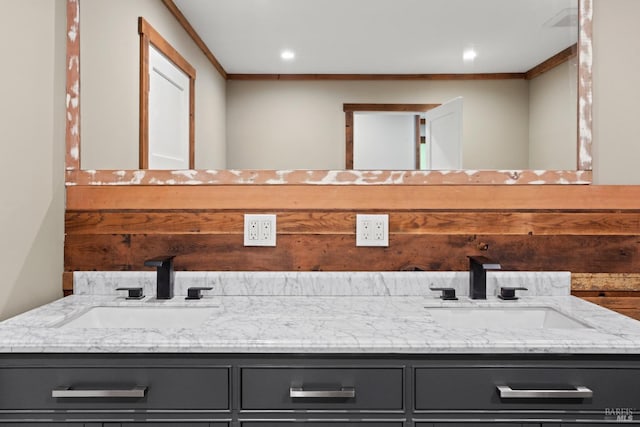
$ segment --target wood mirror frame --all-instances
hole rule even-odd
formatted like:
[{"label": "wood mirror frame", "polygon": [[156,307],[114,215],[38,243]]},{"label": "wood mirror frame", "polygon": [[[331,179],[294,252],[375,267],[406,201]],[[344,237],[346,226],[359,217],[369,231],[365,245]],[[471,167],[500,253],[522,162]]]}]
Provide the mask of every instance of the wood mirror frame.
[{"label": "wood mirror frame", "polygon": [[66,185],[222,185],[255,184],[366,185],[403,184],[407,185],[444,184],[590,184],[592,180],[592,19],[593,12],[592,0],[579,0],[580,22],[578,44],[578,124],[577,170],[467,170],[445,171],[365,171],[343,170],[178,170],[174,171],[148,170],[82,170],[80,163],[81,138],[80,115],[80,0],[67,0],[67,18],[66,125]]}]

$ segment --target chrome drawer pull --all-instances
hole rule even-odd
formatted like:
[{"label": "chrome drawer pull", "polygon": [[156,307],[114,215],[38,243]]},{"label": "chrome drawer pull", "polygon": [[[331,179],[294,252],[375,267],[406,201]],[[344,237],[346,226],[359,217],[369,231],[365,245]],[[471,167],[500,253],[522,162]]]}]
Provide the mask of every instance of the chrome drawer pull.
[{"label": "chrome drawer pull", "polygon": [[130,389],[73,389],[70,387],[60,387],[52,390],[51,394],[52,398],[141,398],[145,396],[147,390],[147,386],[136,386]]},{"label": "chrome drawer pull", "polygon": [[289,395],[292,398],[355,398],[355,387],[343,387],[338,390],[305,390],[300,387],[291,387]]},{"label": "chrome drawer pull", "polygon": [[508,386],[497,386],[501,398],[546,398],[555,399],[578,398],[593,398],[593,391],[587,387],[579,386],[574,389],[568,390],[539,389],[519,390],[515,390]]}]

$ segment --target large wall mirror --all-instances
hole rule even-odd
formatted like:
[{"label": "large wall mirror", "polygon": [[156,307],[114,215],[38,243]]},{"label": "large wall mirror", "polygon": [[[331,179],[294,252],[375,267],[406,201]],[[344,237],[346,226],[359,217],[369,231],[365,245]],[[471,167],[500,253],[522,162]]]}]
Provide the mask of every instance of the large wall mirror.
[{"label": "large wall mirror", "polygon": [[[249,0],[241,2],[234,0],[68,0],[67,179],[68,185],[153,184],[524,184],[586,184],[591,182],[592,46],[592,0],[354,0],[346,3],[342,0]],[[458,125],[460,170],[392,170],[381,165],[377,170],[349,170],[348,147],[350,130],[343,106],[347,104],[367,105],[373,110],[392,104],[420,104],[445,105],[454,98],[459,108]],[[195,170],[139,170],[141,122],[140,43],[137,17],[142,17],[195,68]],[[418,145],[430,143],[429,137],[410,131]],[[279,58],[283,48],[296,51],[294,60]],[[417,112],[407,111],[407,122],[414,126]],[[375,111],[367,111],[367,121],[377,120]],[[388,122],[399,123],[401,119],[387,116]],[[408,148],[419,154],[420,146]]]}]

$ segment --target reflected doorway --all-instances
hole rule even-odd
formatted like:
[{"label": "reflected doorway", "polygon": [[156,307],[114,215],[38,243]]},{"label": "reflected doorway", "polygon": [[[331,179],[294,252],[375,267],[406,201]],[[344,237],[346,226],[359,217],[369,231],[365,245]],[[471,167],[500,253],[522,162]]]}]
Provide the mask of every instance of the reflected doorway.
[{"label": "reflected doorway", "polygon": [[458,97],[443,104],[344,104],[346,145],[346,169],[371,170],[454,170],[462,168],[462,98]]},{"label": "reflected doorway", "polygon": [[196,71],[144,18],[140,17],[138,23],[140,38],[140,121],[139,125],[140,139],[139,169],[164,169],[168,170],[195,169],[195,125],[194,121],[195,99],[195,83]]}]

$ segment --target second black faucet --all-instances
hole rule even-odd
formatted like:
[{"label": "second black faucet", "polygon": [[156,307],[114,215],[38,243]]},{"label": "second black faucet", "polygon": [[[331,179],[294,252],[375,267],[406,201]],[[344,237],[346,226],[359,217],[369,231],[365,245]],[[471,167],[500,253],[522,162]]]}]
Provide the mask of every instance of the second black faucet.
[{"label": "second black faucet", "polygon": [[470,279],[469,297],[472,299],[486,299],[486,272],[490,270],[498,270],[502,269],[500,264],[484,256],[469,256],[470,265],[469,269]]},{"label": "second black faucet", "polygon": [[173,260],[174,256],[166,256],[147,260],[144,262],[144,266],[157,267],[157,282],[156,299],[171,299],[174,295],[174,274]]}]

